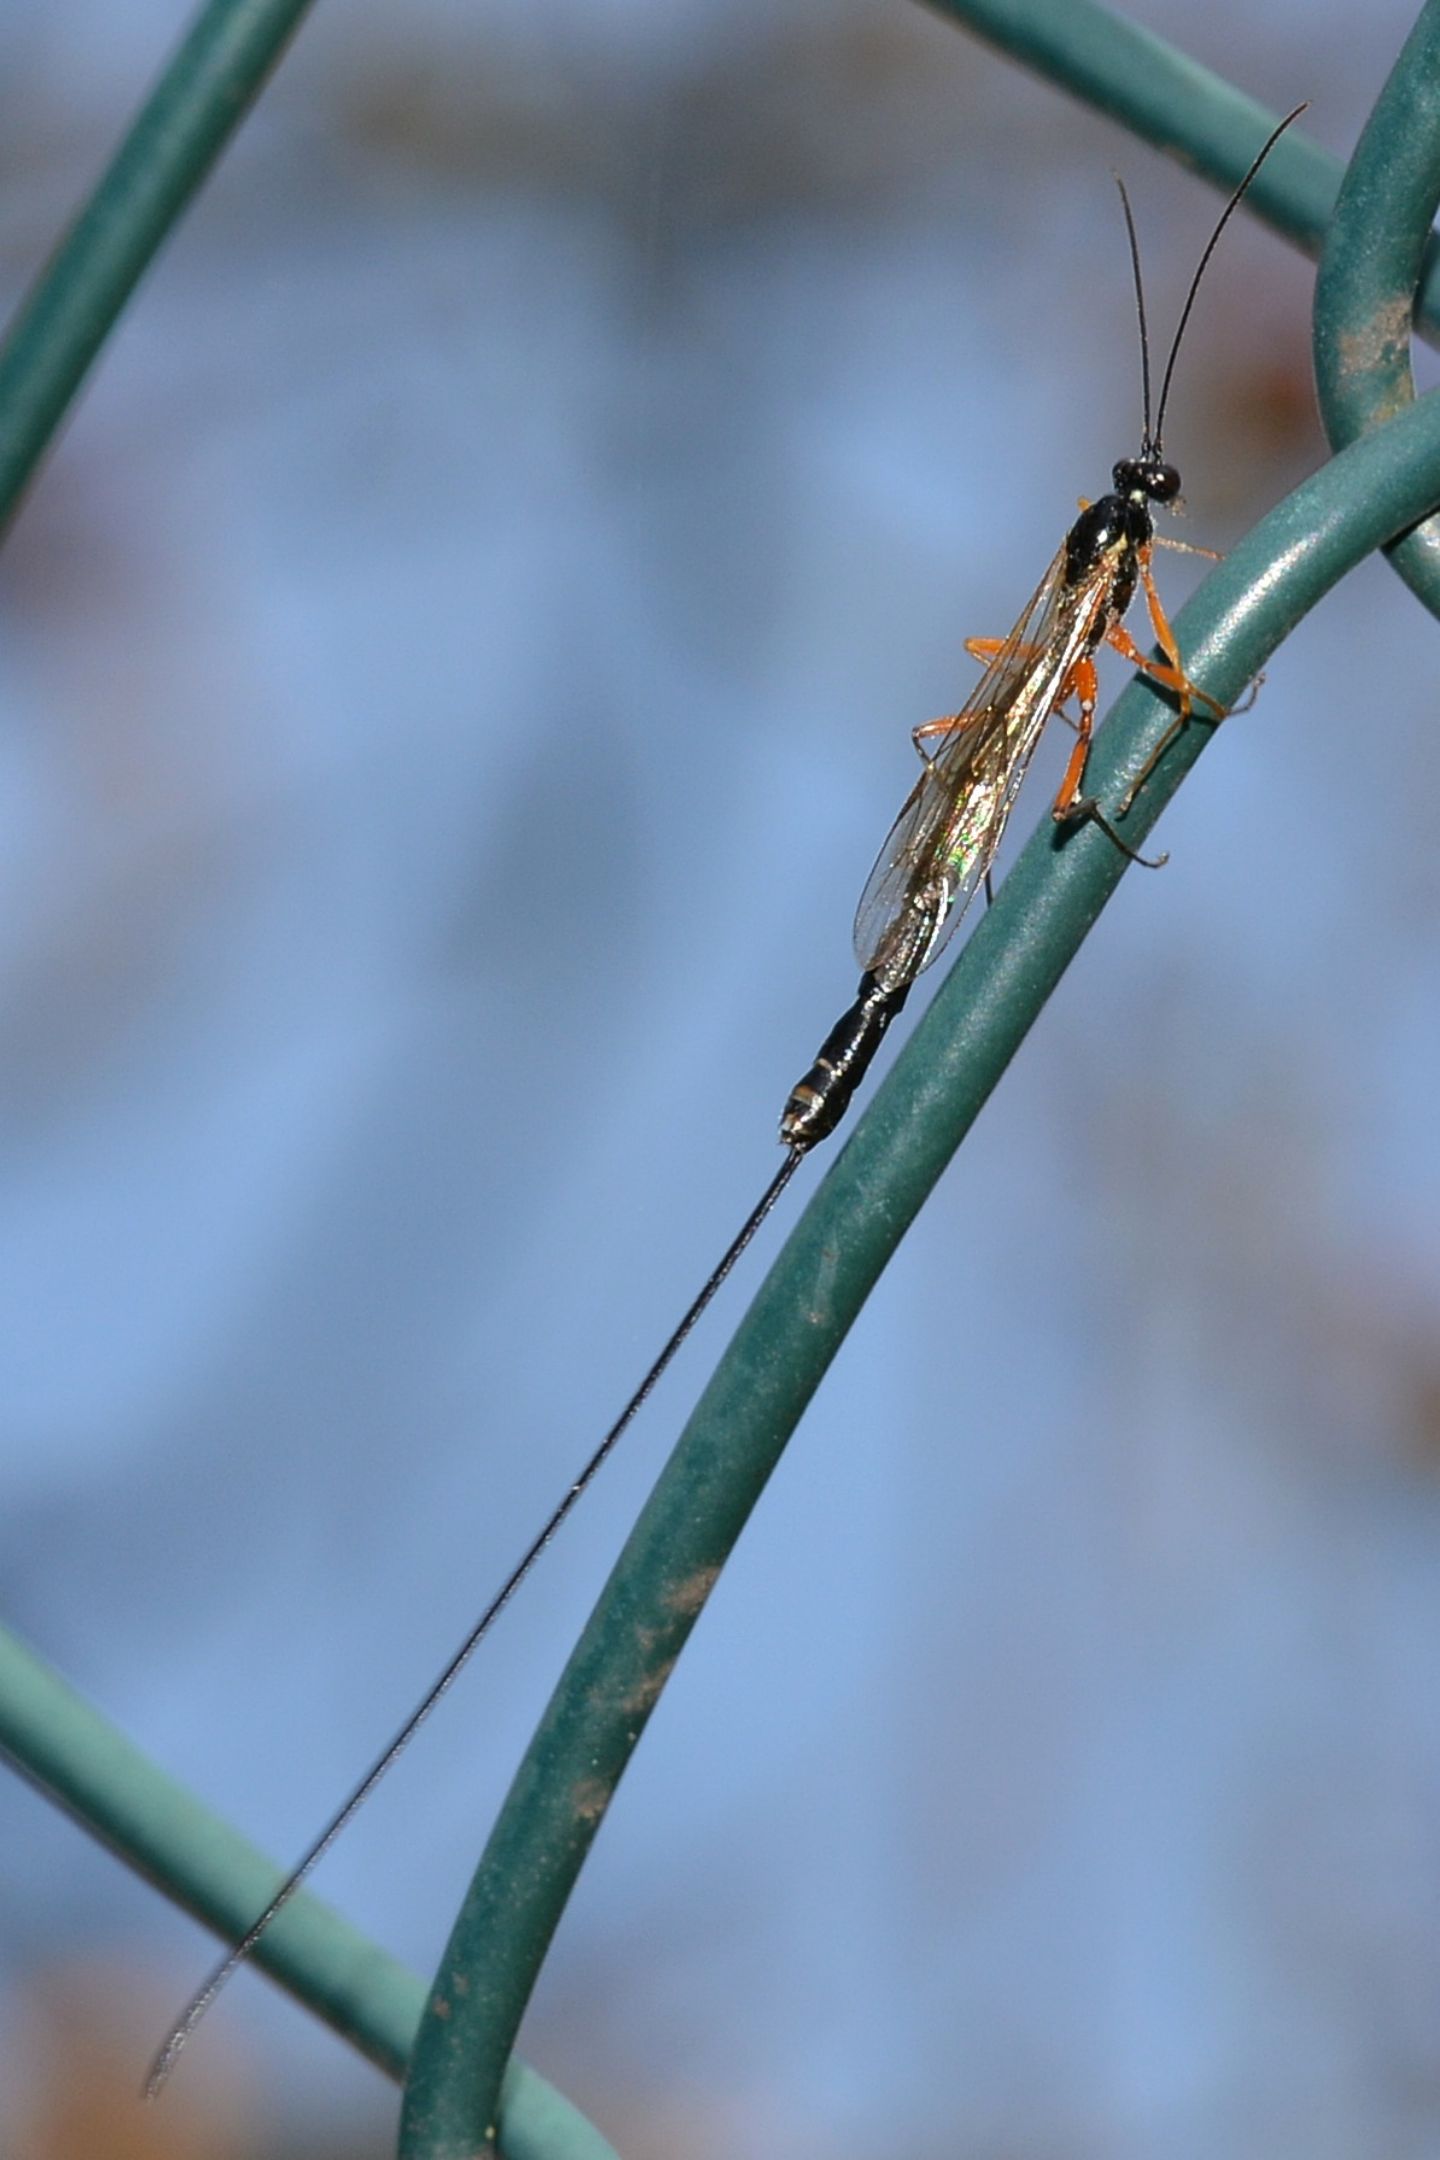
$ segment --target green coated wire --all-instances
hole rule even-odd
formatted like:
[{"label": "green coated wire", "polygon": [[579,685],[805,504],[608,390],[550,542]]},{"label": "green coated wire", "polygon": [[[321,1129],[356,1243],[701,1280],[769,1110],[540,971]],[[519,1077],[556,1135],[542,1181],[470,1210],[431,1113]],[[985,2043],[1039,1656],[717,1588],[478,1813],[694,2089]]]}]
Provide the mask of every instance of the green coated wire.
[{"label": "green coated wire", "polygon": [[[282,1871],[158,1767],[14,1636],[0,1629],[0,1747],[34,1784],[142,1876],[224,1937],[234,1939],[279,1882]],[[389,2077],[402,2076],[424,2001],[424,1984],[318,1900],[308,1894],[299,1896],[256,1951],[257,1962]],[[510,2160],[616,2160],[612,2149],[568,2101],[519,2058],[513,2058],[501,2102],[502,2137]]]},{"label": "green coated wire", "polygon": [[[1032,843],[777,1263],[691,1421],[562,1679],[491,1837],[442,1963],[411,2069],[400,2148],[412,2160],[447,2160],[494,2148],[494,2094],[539,1966],[616,1783],[723,1561],[859,1305],[1125,867],[1095,832],[1076,834],[1064,849],[1045,831]],[[1223,698],[1234,698],[1297,619],[1352,563],[1440,500],[1440,414],[1430,408],[1412,436],[1391,432],[1375,469],[1341,460],[1283,504],[1202,589],[1180,620],[1189,667]],[[1085,1],[939,0],[945,10],[1225,185],[1233,184],[1274,117],[1162,42]],[[1254,208],[1314,255],[1339,192],[1340,168],[1313,145],[1292,138],[1277,156]],[[1102,791],[1135,775],[1164,726],[1151,693],[1137,685],[1120,704],[1091,766]],[[1135,808],[1138,839],[1200,750],[1207,730],[1194,727],[1175,745]]]},{"label": "green coated wire", "polygon": [[145,102],[103,176],[23,301],[0,349],[0,532],[7,525],[98,352],[144,272],[246,113],[309,4],[309,0],[207,0]]},{"label": "green coated wire", "polygon": [[[0,529],[9,519],[95,357],[149,263],[248,107],[306,9],[307,0],[208,0],[143,108],[102,179],[24,302],[0,350]],[[932,0],[932,4],[1014,58],[1060,84],[1222,186],[1234,185],[1252,147],[1277,117],[1163,40],[1088,0]],[[1341,177],[1338,162],[1294,131],[1278,149],[1252,195],[1253,209],[1313,256],[1318,254]],[[1440,334],[1440,266],[1430,263],[1416,322],[1426,335]]]},{"label": "green coated wire", "polygon": [[[0,349],[0,529],[6,527],[101,347],[149,265],[241,122],[304,14],[310,0],[210,0],[199,11],[98,183],[19,308]],[[17,1767],[143,1875],[233,1940],[282,1879],[278,1870],[168,1779],[16,1642],[0,1637],[0,1741]],[[423,1996],[420,1983],[311,1898],[259,1953],[259,1963],[393,2077],[401,2075]],[[507,2150],[519,2160],[615,2160],[610,2148],[569,2102],[517,2059],[503,2101]]]},{"label": "green coated wire", "polygon": [[[486,1854],[482,1907],[515,1920],[519,1935],[489,1940],[501,1978],[488,1999],[502,2064],[544,1944],[564,1902],[555,1863],[572,1878],[664,1674],[659,1645],[681,1643],[782,1442],[779,1425],[756,1441],[756,1418],[797,1418],[869,1284],[1031,1019],[1064,961],[1053,956],[1095,916],[1120,870],[1109,844],[1082,831],[1058,851],[1047,833],[1030,846],[948,983],[772,1273],[684,1437],[699,1517],[662,1578],[646,1525],[665,1516],[666,1475],[567,1674]],[[304,0],[210,0],[108,170],[26,302],[0,351],[0,522],[9,517],[110,327],[304,12]],[[1224,185],[1233,181],[1271,116],[1177,51],[1087,0],[935,0],[946,12]],[[1283,538],[1284,507],[1262,526],[1276,553],[1260,565],[1250,537],[1184,613],[1190,662],[1221,695],[1232,694],[1285,629],[1297,594],[1317,595],[1354,557],[1423,513],[1440,492],[1403,486],[1388,460],[1400,442],[1427,472],[1439,447],[1432,409],[1424,403],[1339,461],[1352,486],[1383,489],[1359,510],[1325,495],[1326,473],[1302,493],[1314,523]],[[411,2150],[442,2152],[455,2125],[488,2121],[498,2069],[457,2046],[443,2063],[431,2015],[418,2056],[405,2133]],[[1256,210],[1314,254],[1336,197],[1339,167],[1314,146],[1291,137],[1254,198]],[[199,1910],[210,1893],[203,1853],[176,1833],[174,1863],[101,1822],[42,1772],[53,1697],[35,1729],[14,1721],[8,1743],[18,1761],[152,1879]],[[240,1840],[208,1817],[218,1844],[215,1925],[238,1933],[231,1897],[250,1912],[276,1875],[239,1894]],[[1159,728],[1153,697],[1138,689],[1121,701],[1093,767],[1101,784],[1128,731]],[[1232,595],[1229,627],[1206,631],[1203,606],[1243,560],[1264,574],[1247,599]],[[1199,749],[1203,728],[1180,742],[1136,809],[1136,835]],[[314,2000],[301,1942],[315,1905],[306,1899],[272,1963],[292,1962],[294,1992]],[[383,2030],[386,1981],[383,1961],[354,1981],[358,2022]],[[462,1915],[440,1985],[473,1978],[474,1933]],[[629,1628],[628,1659],[596,1658],[594,1632]],[[510,2160],[529,2160],[511,2116],[508,2085],[501,2127]],[[570,1677],[583,1665],[596,1676],[594,1702],[577,1710]],[[989,1046],[990,1073],[954,1048],[966,1031]],[[708,1487],[696,1451],[729,1432]],[[812,1306],[799,1337],[789,1300],[802,1277]],[[1440,324],[1433,263],[1420,316],[1430,329]],[[536,1782],[541,1758],[565,1782],[562,1800]],[[1050,909],[1070,910],[1058,947]],[[1372,516],[1377,538],[1356,544],[1365,516]],[[551,2160],[563,2147],[540,2140],[532,2149]],[[630,1734],[617,1756],[612,1738],[622,1724]]]},{"label": "green coated wire", "polygon": [[[860,1304],[1125,866],[1093,830],[1060,849],[1053,833],[1041,833],[1007,882],[1006,898],[979,931],[771,1274],[696,1412],[561,1681],[488,1845],[440,1970],[411,2068],[400,2149],[415,2160],[449,2160],[494,2148],[494,2099],[518,2022],[582,1861],[639,1734],[733,1541]],[[1392,432],[1384,471],[1333,466],[1280,508],[1214,576],[1181,618],[1188,666],[1226,700],[1234,698],[1303,611],[1351,564],[1440,497],[1440,413],[1425,413],[1425,474],[1419,486]],[[970,7],[961,0],[949,10],[1062,79],[1222,182],[1232,185],[1272,117],[1167,48],[1088,4]],[[1338,191],[1339,169],[1310,144],[1294,143],[1255,207],[1314,254]],[[1138,686],[1119,707],[1092,765],[1097,788],[1133,778],[1167,722],[1154,720],[1155,697]],[[1138,839],[1200,750],[1208,730],[1191,728],[1136,805]],[[1141,736],[1129,758],[1115,748],[1127,730]]]},{"label": "green coated wire", "polygon": [[[1236,184],[1255,147],[1281,117],[1157,35],[1091,0],[926,0],[936,13],[962,24],[997,49],[1111,118],[1224,190]],[[1294,128],[1273,154],[1247,199],[1247,208],[1313,258],[1319,258],[1345,169],[1338,160]],[[1440,339],[1440,252],[1431,244],[1415,313],[1417,327],[1431,342]],[[1297,99],[1308,92],[1302,73],[1292,86]]]},{"label": "green coated wire", "polygon": [[[1022,854],[773,1266],[680,1439],[567,1666],[494,1828],[451,1937],[415,2045],[402,2122],[402,2160],[476,2160],[495,2151],[495,2099],[523,2009],[580,1868],[645,1723],[725,1561],[794,1428],[876,1280],[1128,866],[1093,826],[1060,836],[1047,818]],[[1224,702],[1234,701],[1301,617],[1355,564],[1440,501],[1440,391],[1347,448],[1270,514],[1207,579],[1175,624],[1188,671]],[[1089,779],[1102,800],[1115,801],[1169,727],[1172,711],[1143,681],[1126,690],[1096,744]],[[1125,835],[1139,843],[1215,729],[1196,720],[1176,741],[1138,800]]]},{"label": "green coated wire", "polygon": [[[1332,448],[1338,449],[1414,400],[1410,350],[1415,291],[1440,196],[1440,0],[1428,0],[1364,127],[1340,192],[1318,273],[1313,322],[1314,363],[1321,414]],[[1440,615],[1440,526],[1440,520],[1427,522],[1386,549],[1391,563],[1433,614]]]}]

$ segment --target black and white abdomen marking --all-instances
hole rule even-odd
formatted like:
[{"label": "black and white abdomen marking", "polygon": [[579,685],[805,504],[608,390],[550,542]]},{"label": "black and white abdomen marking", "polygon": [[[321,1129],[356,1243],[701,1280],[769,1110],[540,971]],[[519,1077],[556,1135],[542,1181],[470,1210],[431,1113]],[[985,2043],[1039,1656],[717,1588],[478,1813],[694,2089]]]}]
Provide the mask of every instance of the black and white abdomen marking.
[{"label": "black and white abdomen marking", "polygon": [[857,998],[825,1039],[811,1068],[791,1092],[781,1120],[780,1135],[783,1146],[803,1151],[829,1135],[842,1119],[875,1054],[892,1018],[903,1007],[911,981],[889,989],[873,972],[862,977]]}]

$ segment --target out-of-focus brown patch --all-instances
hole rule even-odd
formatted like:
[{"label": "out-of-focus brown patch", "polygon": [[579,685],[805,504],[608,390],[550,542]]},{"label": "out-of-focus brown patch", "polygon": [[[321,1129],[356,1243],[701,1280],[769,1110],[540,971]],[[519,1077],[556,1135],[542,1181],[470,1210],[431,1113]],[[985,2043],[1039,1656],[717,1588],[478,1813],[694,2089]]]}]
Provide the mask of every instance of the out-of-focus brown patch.
[{"label": "out-of-focus brown patch", "polygon": [[1182,462],[1188,500],[1207,520],[1232,514],[1248,522],[1322,461],[1328,452],[1317,409],[1307,325],[1258,310],[1253,321],[1213,331],[1186,384],[1186,435],[1203,445],[1203,457],[1187,456]]},{"label": "out-of-focus brown patch", "polygon": [[57,1967],[38,1976],[21,2007],[24,2036],[7,2067],[3,2135],[7,2149],[30,2160],[235,2160],[256,2150],[255,2123],[247,2099],[254,2082],[236,2057],[233,2039],[217,2031],[158,2102],[146,2102],[140,2094],[145,2066],[174,2010],[173,1997],[126,1966],[89,1962]]}]

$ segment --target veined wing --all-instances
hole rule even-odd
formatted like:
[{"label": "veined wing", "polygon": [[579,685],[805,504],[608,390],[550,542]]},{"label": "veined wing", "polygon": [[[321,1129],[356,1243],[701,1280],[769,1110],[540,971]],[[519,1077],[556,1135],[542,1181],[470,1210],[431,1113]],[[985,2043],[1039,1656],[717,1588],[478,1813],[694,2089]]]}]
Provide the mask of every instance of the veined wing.
[{"label": "veined wing", "polygon": [[942,951],[992,862],[1036,745],[1074,663],[1084,654],[1110,582],[1102,565],[1078,586],[1065,583],[1065,552],[1062,547],[1014,628],[987,667],[970,698],[901,809],[862,893],[854,925],[855,954],[861,968],[892,989],[915,978]]}]

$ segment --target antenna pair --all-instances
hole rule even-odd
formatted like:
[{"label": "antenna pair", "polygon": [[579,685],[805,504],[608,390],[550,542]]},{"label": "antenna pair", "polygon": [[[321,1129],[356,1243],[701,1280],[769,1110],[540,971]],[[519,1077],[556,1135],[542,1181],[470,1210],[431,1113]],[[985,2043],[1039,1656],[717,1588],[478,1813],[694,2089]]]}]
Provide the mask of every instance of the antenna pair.
[{"label": "antenna pair", "polygon": [[1150,358],[1147,321],[1137,233],[1132,208],[1123,178],[1114,175],[1121,199],[1129,242],[1140,335],[1144,429],[1141,458],[1162,457],[1164,419],[1177,357],[1201,281],[1225,227],[1280,137],[1308,107],[1308,100],[1297,106],[1274,128],[1229,199],[1216,224],[1195,271],[1180,316],[1163,375],[1158,409],[1152,418]]}]

